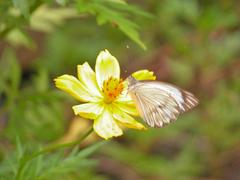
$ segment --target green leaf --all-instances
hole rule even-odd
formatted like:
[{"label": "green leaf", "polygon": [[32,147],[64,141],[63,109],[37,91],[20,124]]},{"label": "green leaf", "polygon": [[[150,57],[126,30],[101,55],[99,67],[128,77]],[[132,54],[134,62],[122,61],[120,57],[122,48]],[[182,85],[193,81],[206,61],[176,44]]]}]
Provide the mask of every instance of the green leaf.
[{"label": "green leaf", "polygon": [[38,74],[34,77],[33,82],[36,89],[36,91],[41,92],[46,92],[49,88],[49,79],[48,75],[49,77],[47,70],[43,68],[41,68],[40,70],[39,68]]},{"label": "green leaf", "polygon": [[18,9],[25,18],[29,18],[30,10],[30,5],[28,0],[12,0],[15,8]]},{"label": "green leaf", "polygon": [[7,94],[8,97],[12,100],[17,95],[21,80],[21,69],[17,59],[14,53],[11,49],[6,49],[3,54],[1,58],[0,66],[0,70],[2,74],[0,78],[0,85],[2,85],[0,88],[0,92]]},{"label": "green leaf", "polygon": [[8,33],[6,37],[7,41],[12,44],[12,45],[17,47],[18,46],[23,46],[34,49],[36,46],[32,39],[28,36],[28,34],[24,32],[20,29],[14,29]]},{"label": "green leaf", "polygon": [[19,161],[22,157],[24,153],[24,150],[21,142],[18,136],[16,139],[16,144],[17,154],[17,158]]},{"label": "green leaf", "polygon": [[41,164],[41,168],[39,171],[39,175],[38,173],[37,178],[42,179],[46,178],[47,179],[53,176],[57,179],[59,179],[56,177],[61,177],[71,172],[77,171],[78,169],[82,169],[86,167],[93,166],[97,163],[96,162],[95,160],[88,159],[89,156],[106,143],[105,141],[101,141],[103,142],[98,142],[94,144],[79,151],[78,152],[78,148],[73,149],[71,153],[66,156],[63,152],[56,153],[52,155],[43,156],[43,158]]},{"label": "green leaf", "polygon": [[91,0],[87,2],[82,0],[78,0],[78,5],[77,7],[80,13],[89,13],[93,15],[96,15],[97,22],[100,26],[101,25],[108,23],[113,25],[113,27],[119,28],[122,32],[144,49],[146,49],[146,47],[140,38],[140,36],[138,32],[140,28],[137,24],[132,21],[134,20],[130,20],[130,16],[133,15],[141,17],[151,17],[149,14],[144,12],[144,11],[137,8],[126,3],[119,3],[118,1],[102,0],[104,1]]},{"label": "green leaf", "polygon": [[71,18],[75,18],[79,16],[77,12],[74,8],[62,7],[55,7],[57,8],[50,7],[46,5],[42,5],[44,6],[40,6],[32,15],[30,19],[30,25],[32,29],[39,31],[47,32],[51,32],[56,29],[57,26],[63,24],[66,20]]}]

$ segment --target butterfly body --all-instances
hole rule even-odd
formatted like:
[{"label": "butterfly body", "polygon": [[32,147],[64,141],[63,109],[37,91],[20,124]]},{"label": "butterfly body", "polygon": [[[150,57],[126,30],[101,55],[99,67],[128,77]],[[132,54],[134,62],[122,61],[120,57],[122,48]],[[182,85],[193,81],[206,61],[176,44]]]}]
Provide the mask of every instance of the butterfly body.
[{"label": "butterfly body", "polygon": [[138,81],[131,76],[127,78],[128,84],[128,92],[133,100],[140,115],[144,120],[150,127],[162,127],[167,124],[176,120],[180,114],[194,107],[198,104],[198,99],[194,95],[187,91],[181,89],[173,85],[167,83],[156,81]]}]

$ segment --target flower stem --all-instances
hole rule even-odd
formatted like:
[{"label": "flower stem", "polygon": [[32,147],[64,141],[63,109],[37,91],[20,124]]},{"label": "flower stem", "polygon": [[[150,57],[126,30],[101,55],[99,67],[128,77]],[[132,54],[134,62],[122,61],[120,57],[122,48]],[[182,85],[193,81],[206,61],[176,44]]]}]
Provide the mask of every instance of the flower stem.
[{"label": "flower stem", "polygon": [[90,129],[77,140],[69,143],[59,144],[49,146],[39,151],[34,153],[31,155],[30,156],[21,158],[19,167],[18,168],[16,176],[16,180],[19,180],[20,178],[21,173],[23,169],[27,163],[40,155],[42,155],[50,152],[55,150],[67,147],[72,147],[76,145],[81,144],[81,142],[85,139],[93,132],[93,128],[91,127]]}]

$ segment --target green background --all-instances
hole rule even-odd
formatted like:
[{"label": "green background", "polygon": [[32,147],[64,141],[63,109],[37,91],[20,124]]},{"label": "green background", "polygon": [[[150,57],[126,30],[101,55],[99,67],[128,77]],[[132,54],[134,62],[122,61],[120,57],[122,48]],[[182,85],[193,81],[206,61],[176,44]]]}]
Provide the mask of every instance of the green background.
[{"label": "green background", "polygon": [[[158,80],[169,82],[192,92],[200,99],[200,105],[192,111],[181,116],[175,123],[160,129],[148,129],[148,131],[125,130],[123,136],[111,140],[104,143],[98,143],[100,139],[91,140],[83,151],[71,150],[61,150],[40,156],[29,162],[21,174],[20,179],[65,179],[69,180],[82,179],[92,179],[96,180],[115,179],[137,180],[144,179],[155,180],[160,179],[167,180],[178,179],[186,180],[190,179],[203,180],[218,179],[235,180],[240,179],[240,68],[240,2],[233,0],[157,0],[142,1],[132,0],[126,3],[120,0],[18,0],[0,1],[0,145],[0,179],[14,179],[18,170],[21,159],[38,150],[46,144],[54,142],[64,136],[68,131],[74,117],[71,106],[79,103],[72,98],[54,87],[53,79],[63,74],[69,74],[76,75],[76,66],[86,61],[94,68],[96,57],[101,50],[108,49],[120,62],[122,78],[140,69],[148,69],[154,71]],[[80,133],[88,130],[82,129]],[[89,121],[89,127],[93,121]]]}]

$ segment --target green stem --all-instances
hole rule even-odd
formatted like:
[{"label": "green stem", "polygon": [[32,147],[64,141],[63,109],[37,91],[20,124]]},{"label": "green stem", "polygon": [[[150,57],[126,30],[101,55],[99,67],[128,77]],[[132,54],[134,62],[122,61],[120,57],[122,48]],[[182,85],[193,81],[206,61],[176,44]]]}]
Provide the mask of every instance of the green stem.
[{"label": "green stem", "polygon": [[71,147],[79,144],[93,132],[93,128],[91,128],[77,140],[69,143],[59,144],[50,146],[43,149],[37,152],[36,152],[29,156],[21,159],[20,162],[19,168],[18,168],[16,176],[16,180],[19,180],[20,178],[21,173],[23,169],[27,163],[40,155],[42,155],[50,152],[55,150],[67,147]]}]

